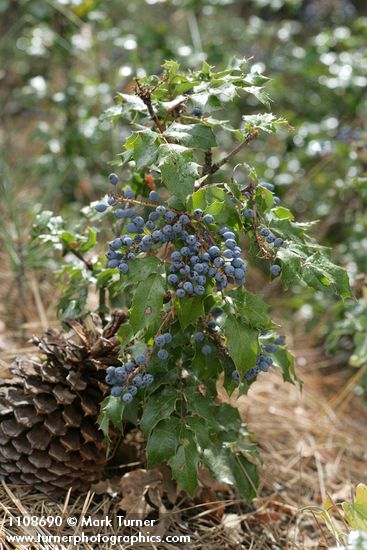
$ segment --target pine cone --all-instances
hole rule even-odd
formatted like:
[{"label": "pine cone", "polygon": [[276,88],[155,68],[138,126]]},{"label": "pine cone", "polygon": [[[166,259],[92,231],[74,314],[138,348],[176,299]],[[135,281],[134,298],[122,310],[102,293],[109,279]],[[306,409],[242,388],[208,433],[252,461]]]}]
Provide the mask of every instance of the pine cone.
[{"label": "pine cone", "polygon": [[123,312],[114,312],[107,326],[98,328],[90,319],[82,324],[75,321],[69,323],[80,342],[52,329],[47,330],[42,338],[32,338],[42,354],[38,357],[18,358],[11,367],[12,378],[0,381],[0,476],[14,483],[27,484],[53,497],[61,496],[71,487],[75,490],[87,490],[91,484],[100,479],[106,462],[106,452],[102,433],[96,424],[100,403],[109,387],[104,383],[105,369],[108,365],[119,365],[118,354],[120,344],[115,333],[126,318]]}]

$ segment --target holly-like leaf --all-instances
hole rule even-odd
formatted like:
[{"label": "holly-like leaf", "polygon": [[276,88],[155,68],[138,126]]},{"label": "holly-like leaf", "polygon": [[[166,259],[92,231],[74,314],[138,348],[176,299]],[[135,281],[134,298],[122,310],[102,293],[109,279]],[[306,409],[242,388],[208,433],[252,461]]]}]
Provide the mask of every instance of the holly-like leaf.
[{"label": "holly-like leaf", "polygon": [[164,155],[161,155],[160,167],[161,171],[162,181],[167,187],[170,192],[177,197],[184,200],[193,191],[196,178],[198,175],[198,168],[197,164],[193,162],[193,157],[190,151],[177,150],[178,146],[174,147],[168,144],[161,145],[161,152],[163,151]]},{"label": "holly-like leaf", "polygon": [[256,465],[249,461],[245,456],[240,453],[233,452],[231,448],[225,448],[218,445],[212,446],[204,450],[203,457],[203,461],[208,467],[216,479],[221,482],[234,486],[247,501],[251,501],[256,495],[256,491],[258,484],[258,475]]},{"label": "holly-like leaf", "polygon": [[211,128],[203,124],[191,124],[185,125],[175,122],[169,126],[165,132],[165,136],[175,140],[178,143],[187,147],[205,149],[216,147],[217,143],[213,132]]},{"label": "holly-like leaf", "polygon": [[169,465],[171,466],[173,478],[177,481],[180,487],[192,496],[197,486],[197,472],[199,461],[199,453],[195,442],[191,433],[187,430],[185,433],[181,433],[181,444],[177,449],[176,453],[169,461]]},{"label": "holly-like leaf", "polygon": [[166,290],[163,277],[159,274],[151,274],[147,279],[140,282],[137,287],[130,312],[130,324],[136,332],[140,330],[145,330],[147,337],[152,336],[158,327],[160,322],[160,316],[162,308],[164,295]]},{"label": "holly-like leaf", "polygon": [[145,168],[144,167],[153,165],[156,161],[158,156],[158,150],[160,143],[158,138],[158,134],[149,129],[145,129],[145,130],[138,132],[135,140],[133,145],[134,153],[134,159],[136,163],[136,167],[139,169]]},{"label": "holly-like leaf", "polygon": [[274,325],[269,317],[267,304],[263,301],[261,297],[254,294],[241,287],[229,293],[235,303],[237,310],[244,322],[254,328],[261,329],[271,329]]},{"label": "holly-like leaf", "polygon": [[199,297],[195,297],[182,300],[178,300],[176,304],[176,310],[177,314],[182,330],[184,330],[187,326],[196,322],[198,318],[204,315],[204,304],[202,298]]},{"label": "holly-like leaf", "polygon": [[161,421],[171,416],[171,415],[175,408],[176,402],[178,397],[176,388],[167,386],[158,392],[150,396],[144,410],[140,425],[144,435],[148,436],[153,428]]},{"label": "holly-like leaf", "polygon": [[240,318],[236,318],[233,314],[229,314],[226,319],[223,326],[224,331],[227,341],[227,345],[230,356],[233,360],[240,375],[242,375],[255,366],[256,361],[256,357],[259,351],[258,336],[258,332],[243,324]]},{"label": "holly-like leaf", "polygon": [[179,444],[180,424],[179,417],[172,416],[159,422],[152,431],[148,439],[146,451],[148,467],[150,468],[157,464],[167,461],[174,455]]},{"label": "holly-like leaf", "polygon": [[109,439],[109,428],[111,422],[116,429],[121,431],[122,427],[122,420],[124,405],[125,405],[121,398],[109,396],[102,402],[101,407],[101,411],[99,416],[97,422],[104,435],[106,439]]}]

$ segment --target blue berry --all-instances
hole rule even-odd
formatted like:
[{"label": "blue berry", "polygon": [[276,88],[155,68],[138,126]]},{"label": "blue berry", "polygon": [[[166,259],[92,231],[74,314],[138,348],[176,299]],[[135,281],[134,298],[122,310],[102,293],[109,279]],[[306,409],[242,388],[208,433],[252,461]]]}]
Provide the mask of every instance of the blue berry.
[{"label": "blue berry", "polygon": [[193,291],[193,287],[191,282],[188,281],[184,282],[183,287],[183,288],[186,292],[191,293]]},{"label": "blue berry", "polygon": [[266,237],[270,234],[270,230],[267,228],[265,227],[260,230],[260,234],[265,237]]},{"label": "blue berry", "polygon": [[125,365],[125,370],[128,372],[132,372],[134,369],[136,365],[134,364],[136,363],[131,362],[127,362]]},{"label": "blue berry", "polygon": [[145,355],[141,354],[142,355],[138,355],[135,359],[135,362],[139,365],[143,365],[145,363],[146,359]]},{"label": "blue berry", "polygon": [[176,274],[172,274],[168,275],[167,279],[169,283],[169,284],[174,285],[178,284],[179,280],[179,279]]},{"label": "blue berry", "polygon": [[234,275],[236,279],[243,279],[243,278],[245,274],[244,270],[240,268],[235,268]]},{"label": "blue berry", "polygon": [[205,262],[209,262],[210,260],[210,254],[206,252],[205,252],[201,254],[200,259]]},{"label": "blue berry", "polygon": [[207,325],[209,329],[213,330],[217,328],[217,324],[216,321],[212,320],[211,320],[209,321],[208,321]]},{"label": "blue berry", "polygon": [[211,353],[212,349],[210,345],[207,344],[205,345],[201,348],[202,353],[205,355],[207,355]]},{"label": "blue berry", "polygon": [[217,307],[214,307],[211,311],[212,315],[215,317],[219,317],[223,312],[222,308],[215,306]]},{"label": "blue berry", "polygon": [[227,239],[225,242],[225,246],[229,249],[233,250],[236,246],[236,241],[233,239]]},{"label": "blue berry", "polygon": [[277,196],[274,196],[273,198],[276,205],[279,205],[281,203],[281,199]]},{"label": "blue berry", "polygon": [[123,367],[118,367],[115,372],[115,376],[116,382],[118,385],[122,385],[125,382],[127,374],[125,368]]},{"label": "blue berry", "polygon": [[158,346],[164,346],[166,342],[165,343],[165,339],[164,335],[158,335],[155,339],[155,344]]},{"label": "blue berry", "polygon": [[149,214],[149,220],[154,222],[155,221],[159,218],[159,214],[155,211]]},{"label": "blue berry", "polygon": [[115,210],[115,215],[117,219],[124,219],[126,217],[125,210],[120,208],[119,208]]},{"label": "blue berry", "polygon": [[118,259],[112,259],[107,262],[107,268],[116,268],[119,264],[120,263]]},{"label": "blue berry", "polygon": [[220,255],[220,249],[216,246],[211,246],[208,251],[208,252],[212,259]]},{"label": "blue berry", "polygon": [[276,247],[280,247],[283,243],[284,242],[282,238],[276,238],[274,241],[274,246]]},{"label": "blue berry", "polygon": [[134,199],[135,195],[133,191],[129,188],[128,188],[123,191],[123,193],[124,197],[128,199]]},{"label": "blue berry", "polygon": [[186,291],[180,288],[176,291],[176,295],[178,298],[182,298],[184,297],[186,293],[184,292]]},{"label": "blue berry", "polygon": [[123,243],[124,244],[122,239],[120,238],[115,238],[109,245],[109,247],[114,250],[116,250],[122,247]]},{"label": "blue berry", "polygon": [[192,257],[191,255],[190,262],[193,266],[194,265],[198,263],[199,263],[199,257],[195,255],[193,255]]},{"label": "blue berry", "polygon": [[156,208],[156,212],[161,215],[165,214],[166,210],[166,208],[162,205],[161,205]]},{"label": "blue berry", "polygon": [[109,196],[107,200],[107,203],[111,206],[115,206],[113,205],[117,204],[117,198],[116,200],[113,196]]},{"label": "blue berry", "polygon": [[126,389],[128,389],[128,393],[129,393],[133,396],[137,395],[138,389],[135,385],[131,385]]},{"label": "blue berry", "polygon": [[230,231],[226,231],[223,235],[223,237],[225,240],[229,239],[233,239],[233,240],[235,239],[235,235],[234,233]]},{"label": "blue berry", "polygon": [[182,225],[180,223],[177,223],[173,224],[172,228],[175,233],[181,233],[182,229]]},{"label": "blue berry", "polygon": [[204,286],[206,283],[206,277],[203,275],[198,275],[196,279],[198,284],[199,285]]},{"label": "blue berry", "polygon": [[260,186],[265,188],[271,191],[274,191],[275,187],[273,184],[266,182],[260,182]]},{"label": "blue berry", "polygon": [[226,275],[230,276],[234,275],[235,269],[232,265],[228,265],[230,266],[225,266],[224,271]]},{"label": "blue berry", "polygon": [[142,376],[139,374],[138,374],[133,377],[132,382],[134,385],[140,387],[142,383]]},{"label": "blue berry", "polygon": [[167,332],[163,334],[165,340],[165,344],[167,344],[171,343],[172,339],[172,338],[171,334]]},{"label": "blue berry", "polygon": [[159,199],[159,195],[157,191],[152,190],[149,194],[149,199],[153,202],[157,202]]},{"label": "blue berry", "polygon": [[110,173],[108,177],[109,181],[112,185],[116,185],[118,183],[119,179],[117,174],[115,173]]},{"label": "blue berry", "polygon": [[112,386],[116,384],[116,379],[114,375],[109,375],[107,374],[105,378],[105,381],[107,384]]},{"label": "blue berry", "polygon": [[176,214],[174,212],[169,210],[165,214],[165,219],[168,221],[172,221],[176,218]]},{"label": "blue berry", "polygon": [[148,385],[152,384],[152,383],[154,380],[154,378],[152,374],[148,373],[143,376],[143,381]]},{"label": "blue berry", "polygon": [[284,345],[285,343],[285,339],[282,337],[277,337],[274,342],[277,345]]},{"label": "blue berry", "polygon": [[153,221],[149,220],[145,223],[145,225],[146,229],[150,230],[150,231],[154,229],[155,227],[155,225]]},{"label": "blue berry", "polygon": [[114,375],[116,369],[117,368],[113,366],[109,366],[108,368],[107,366],[106,373],[108,375]]},{"label": "blue berry", "polygon": [[180,273],[180,274],[185,275],[189,275],[190,273],[190,266],[186,265],[185,265],[179,269]]},{"label": "blue berry", "polygon": [[153,240],[158,241],[159,241],[162,236],[162,234],[160,230],[155,230],[154,232],[153,230],[152,236]]},{"label": "blue berry", "polygon": [[203,332],[198,332],[194,334],[194,338],[195,342],[199,343],[203,341],[204,340],[204,336]]},{"label": "blue berry", "polygon": [[180,253],[181,252],[175,251],[171,254],[171,259],[176,262],[181,260],[182,257]]},{"label": "blue berry", "polygon": [[126,224],[126,231],[128,231],[130,233],[137,233],[138,229],[136,225],[134,223],[130,222]]},{"label": "blue berry", "polygon": [[188,224],[190,222],[190,218],[185,214],[182,214],[179,218],[179,222],[184,225]]},{"label": "blue berry", "polygon": [[244,214],[245,218],[250,219],[254,218],[254,212],[251,208],[247,208],[244,212]]},{"label": "blue berry", "polygon": [[119,397],[121,395],[123,387],[119,386],[115,385],[117,386],[113,386],[111,390],[111,396],[115,397]]},{"label": "blue berry", "polygon": [[203,218],[204,222],[210,224],[214,222],[214,217],[212,215],[208,214],[205,214]]},{"label": "blue berry", "polygon": [[219,268],[223,266],[224,262],[223,258],[219,257],[216,257],[213,261],[213,265],[217,268]]},{"label": "blue berry", "polygon": [[265,351],[269,353],[271,353],[275,351],[277,347],[275,343],[269,343],[265,345]]},{"label": "blue berry", "polygon": [[132,220],[134,224],[138,227],[144,227],[145,222],[143,218],[141,216],[137,216]]},{"label": "blue berry", "polygon": [[279,265],[275,264],[271,266],[270,270],[271,274],[275,277],[279,276],[281,271],[281,267]]},{"label": "blue berry", "polygon": [[95,207],[95,209],[96,211],[101,213],[107,210],[108,207],[109,206],[103,203],[98,203]]},{"label": "blue berry", "polygon": [[219,235],[223,236],[225,232],[226,233],[228,230],[229,232],[229,228],[225,226],[226,227],[221,228],[218,232]]},{"label": "blue berry", "polygon": [[186,238],[186,243],[190,245],[194,245],[197,241],[196,236],[194,235],[188,235]]},{"label": "blue berry", "polygon": [[199,208],[194,210],[193,214],[196,219],[200,219],[203,215],[203,211]]},{"label": "blue berry", "polygon": [[268,242],[270,244],[274,242],[275,240],[275,236],[273,234],[269,234],[266,238],[266,242]]},{"label": "blue berry", "polygon": [[205,292],[205,288],[201,285],[196,285],[194,288],[194,290],[195,294],[199,295],[203,295]]},{"label": "blue berry", "polygon": [[200,118],[202,115],[202,110],[200,109],[201,108],[195,107],[192,112],[192,113],[195,117]]},{"label": "blue berry", "polygon": [[191,250],[187,247],[185,246],[180,249],[180,252],[182,255],[183,256],[189,255],[190,251]]},{"label": "blue berry", "polygon": [[133,400],[133,396],[130,392],[126,392],[126,394],[125,392],[122,398],[124,402],[128,403],[132,401]]},{"label": "blue berry", "polygon": [[124,274],[125,274],[129,271],[129,267],[127,263],[120,263],[119,266],[119,271]]},{"label": "blue berry", "polygon": [[165,360],[169,357],[169,353],[164,349],[160,349],[157,354],[160,360]]}]

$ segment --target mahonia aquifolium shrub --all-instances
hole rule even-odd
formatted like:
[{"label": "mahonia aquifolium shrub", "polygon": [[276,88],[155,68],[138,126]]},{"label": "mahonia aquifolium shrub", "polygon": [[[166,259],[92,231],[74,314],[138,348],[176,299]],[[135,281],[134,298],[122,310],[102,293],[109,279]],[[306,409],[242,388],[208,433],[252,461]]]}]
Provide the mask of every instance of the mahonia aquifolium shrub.
[{"label": "mahonia aquifolium shrub", "polygon": [[[124,419],[137,424],[147,438],[147,465],[151,467],[162,462],[167,462],[181,488],[192,494],[197,486],[197,469],[205,465],[217,479],[233,484],[246,499],[254,498],[258,481],[256,448],[236,409],[225,403],[218,403],[216,384],[221,377],[229,395],[236,389],[242,394],[270,367],[281,369],[284,380],[293,382],[298,380],[280,328],[271,321],[264,300],[247,289],[251,264],[268,271],[269,281],[280,276],[285,288],[302,284],[348,297],[350,293],[346,273],[331,262],[328,250],[314,242],[306,233],[308,224],[295,222],[292,213],[281,204],[273,184],[259,181],[254,167],[243,164],[243,183],[237,182],[230,167],[233,158],[242,162],[253,141],[288,125],[270,113],[244,114],[240,128],[233,128],[225,119],[226,105],[242,94],[251,94],[269,108],[269,99],[263,87],[267,79],[262,75],[249,71],[245,60],[235,60],[229,69],[216,73],[205,63],[199,72],[183,74],[175,62],[166,62],[162,76],[137,79],[134,94],[118,94],[118,103],[105,116],[118,123],[119,119],[129,120],[133,129],[108,179],[106,198],[94,205],[95,210],[112,221],[115,233],[107,248],[105,280],[120,281],[120,292],[128,297],[129,322],[120,329],[121,366],[107,368],[106,379],[112,394],[103,402],[99,423],[108,438],[110,422],[119,429]],[[229,139],[233,140],[233,148],[223,152],[220,143]]]}]

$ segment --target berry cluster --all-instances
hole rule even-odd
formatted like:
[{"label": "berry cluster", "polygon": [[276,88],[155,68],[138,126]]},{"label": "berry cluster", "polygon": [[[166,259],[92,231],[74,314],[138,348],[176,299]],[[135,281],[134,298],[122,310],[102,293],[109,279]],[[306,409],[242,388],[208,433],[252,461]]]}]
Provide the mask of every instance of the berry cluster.
[{"label": "berry cluster", "polygon": [[[256,359],[256,366],[248,371],[244,374],[244,378],[247,382],[257,377],[260,372],[268,372],[270,367],[273,363],[273,359],[267,354],[275,352],[278,346],[281,346],[285,344],[285,340],[281,337],[277,337],[274,341],[266,344],[261,352]],[[232,378],[235,383],[239,384],[241,381],[240,375],[236,369],[232,373]]]},{"label": "berry cluster", "polygon": [[154,340],[156,346],[160,348],[157,353],[158,358],[162,360],[164,360],[168,359],[169,355],[168,351],[163,347],[168,344],[172,341],[172,337],[170,333],[167,332],[156,336]]},{"label": "berry cluster", "polygon": [[[224,240],[223,250],[214,242],[208,228],[208,224],[214,224],[214,219],[212,215],[203,213],[202,209],[196,209],[192,216],[167,209],[162,205],[157,206],[149,215],[147,220],[137,214],[127,201],[125,208],[117,208],[114,213],[118,219],[125,220],[124,230],[127,232],[109,243],[109,248],[106,255],[108,268],[118,268],[123,275],[129,271],[128,261],[135,259],[137,253],[145,253],[160,247],[165,243],[172,243],[176,249],[171,255],[168,270],[167,281],[175,289],[177,298],[188,296],[200,296],[205,294],[205,286],[209,283],[214,284],[217,290],[222,290],[230,284],[244,285],[247,267],[241,257],[241,249],[237,244],[235,235],[226,227],[222,228],[218,233]],[[133,199],[134,195],[129,188],[123,191],[124,199]],[[149,197],[151,202],[155,202],[159,199],[157,191],[151,191]],[[107,208],[107,205],[101,203],[96,206],[97,211],[103,211],[102,206]],[[109,179],[112,183],[116,181],[115,174],[111,174]],[[112,206],[119,202],[113,197],[116,202]]]},{"label": "berry cluster", "polygon": [[140,355],[135,358],[135,361],[129,361],[119,367],[111,366],[107,368],[105,380],[108,385],[112,386],[111,391],[111,396],[116,397],[121,397],[124,402],[129,403],[137,393],[138,389],[142,389],[151,384],[154,379],[150,373],[140,374],[140,370],[146,363],[146,355]]}]

